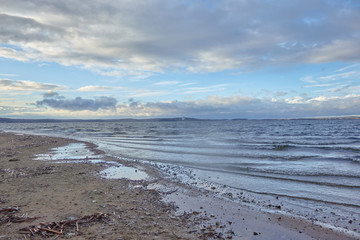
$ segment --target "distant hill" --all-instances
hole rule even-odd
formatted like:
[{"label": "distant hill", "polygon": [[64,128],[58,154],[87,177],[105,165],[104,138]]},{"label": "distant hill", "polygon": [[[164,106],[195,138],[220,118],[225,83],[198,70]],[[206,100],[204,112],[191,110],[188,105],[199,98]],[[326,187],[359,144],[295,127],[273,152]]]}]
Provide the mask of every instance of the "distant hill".
[{"label": "distant hill", "polygon": [[360,116],[337,116],[335,117],[322,117],[306,118],[300,118],[303,119],[307,119],[312,120],[310,119],[317,120],[344,120],[348,119],[352,120],[356,120],[360,119]]},{"label": "distant hill", "polygon": [[61,120],[49,119],[20,119],[4,118],[0,118],[0,123],[27,123],[44,122],[44,123],[47,122],[61,122]]},{"label": "distant hill", "polygon": [[[131,118],[119,119],[22,119],[4,118],[0,118],[0,123],[50,123],[73,122],[131,122],[135,121],[140,122],[160,122],[195,121],[214,121],[221,120],[236,121],[249,120],[245,118],[223,119],[202,119],[192,118],[178,117],[176,118],[157,118],[135,119]],[[265,120],[348,120],[346,119],[353,120],[359,120],[360,116],[340,116],[336,117],[323,117],[303,118],[299,118],[277,119],[262,119]]]}]

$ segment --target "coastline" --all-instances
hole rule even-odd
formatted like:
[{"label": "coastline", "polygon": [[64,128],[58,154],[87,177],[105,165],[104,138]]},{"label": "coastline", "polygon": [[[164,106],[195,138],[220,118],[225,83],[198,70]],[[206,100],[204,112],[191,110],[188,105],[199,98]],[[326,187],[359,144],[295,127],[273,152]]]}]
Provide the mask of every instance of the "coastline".
[{"label": "coastline", "polygon": [[[8,222],[0,223],[0,239],[28,239],[32,232],[22,233],[18,230],[44,223],[57,222],[91,216],[100,212],[105,216],[98,221],[84,223],[84,225],[68,228],[62,235],[46,231],[46,239],[70,238],[83,239],[268,239],[357,239],[307,221],[273,213],[265,213],[250,207],[214,197],[209,194],[191,189],[162,177],[160,172],[147,166],[142,168],[152,178],[150,180],[108,179],[100,177],[99,173],[108,167],[104,162],[119,162],[119,160],[105,155],[92,144],[69,139],[21,134],[5,133],[0,132],[0,209],[12,209],[13,212],[2,211],[0,216],[3,221],[8,217]],[[47,156],[51,148],[66,146],[71,143],[82,143],[93,153],[102,157],[102,161],[97,164],[85,161],[65,161],[59,163],[49,159],[49,161],[33,160],[35,154],[43,154]],[[163,191],[149,187],[150,185],[166,186],[171,190]],[[40,234],[34,234],[33,240],[45,238]],[[18,217],[24,220],[24,222],[11,222]]]}]

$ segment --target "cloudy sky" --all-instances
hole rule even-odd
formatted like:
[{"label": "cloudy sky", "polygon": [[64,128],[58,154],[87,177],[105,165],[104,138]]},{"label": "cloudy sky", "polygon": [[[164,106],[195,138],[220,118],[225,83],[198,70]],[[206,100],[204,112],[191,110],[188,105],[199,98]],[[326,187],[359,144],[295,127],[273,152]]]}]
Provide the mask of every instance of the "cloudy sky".
[{"label": "cloudy sky", "polygon": [[186,0],[94,0],[90,1],[74,0],[51,1],[47,0],[0,0],[0,117],[27,118],[91,118],[158,117],[241,118],[287,118],[327,116],[360,115],[360,2],[356,0]]}]

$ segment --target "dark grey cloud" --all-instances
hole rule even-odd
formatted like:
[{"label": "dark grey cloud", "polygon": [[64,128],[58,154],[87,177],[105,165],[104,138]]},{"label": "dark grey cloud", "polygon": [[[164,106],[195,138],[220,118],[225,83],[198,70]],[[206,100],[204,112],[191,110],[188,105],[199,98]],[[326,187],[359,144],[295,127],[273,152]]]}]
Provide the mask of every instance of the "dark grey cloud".
[{"label": "dark grey cloud", "polygon": [[0,41],[4,43],[17,43],[37,41],[42,42],[47,42],[52,41],[59,40],[60,36],[64,33],[64,31],[54,26],[49,26],[45,24],[42,24],[33,19],[25,17],[14,16],[6,14],[0,14]]},{"label": "dark grey cloud", "polygon": [[84,110],[95,111],[102,109],[115,109],[117,102],[115,98],[103,96],[95,99],[86,99],[79,97],[72,99],[67,99],[61,96],[56,93],[52,93],[54,94],[49,94],[45,95],[43,100],[36,102],[36,106],[40,107],[45,106],[50,107],[56,109],[61,109],[73,111],[80,111]]},{"label": "dark grey cloud", "polygon": [[2,8],[0,40],[21,48],[18,54],[9,54],[5,57],[22,55],[32,60],[46,60],[68,65],[81,65],[87,68],[101,70],[115,69],[120,74],[136,74],[148,71],[162,71],[166,69],[184,69],[188,71],[220,71],[225,69],[262,67],[277,64],[318,63],[333,61],[360,61],[360,24],[360,8],[357,1],[303,0],[284,0],[274,1],[260,0],[244,1],[222,0],[194,1],[172,0],[124,1],[96,0],[89,2],[78,0],[51,1],[39,0],[0,0]]},{"label": "dark grey cloud", "polygon": [[44,98],[65,98],[62,96],[60,96],[60,94],[56,92],[51,92],[53,91],[45,93],[43,95]]}]

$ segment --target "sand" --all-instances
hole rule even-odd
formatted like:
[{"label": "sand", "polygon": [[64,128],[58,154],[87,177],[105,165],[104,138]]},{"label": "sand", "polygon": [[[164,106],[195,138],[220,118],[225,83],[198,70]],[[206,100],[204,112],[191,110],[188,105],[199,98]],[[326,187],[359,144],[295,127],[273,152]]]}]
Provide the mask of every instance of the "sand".
[{"label": "sand", "polygon": [[[51,148],[66,146],[71,143],[81,143],[74,140],[58,138],[7,133],[0,133],[0,239],[356,239],[356,236],[348,236],[342,233],[323,228],[313,223],[272,213],[265,213],[251,207],[218,198],[167,179],[156,169],[136,163],[121,163],[139,169],[139,173],[143,171],[150,177],[145,180],[111,179],[102,177],[100,173],[119,160],[105,155],[93,145],[89,143],[82,143],[94,155],[81,161],[56,161],[50,152]],[[38,154],[44,154],[46,161],[34,160]],[[97,156],[102,159],[98,163]],[[50,225],[51,229],[43,229]]]}]

